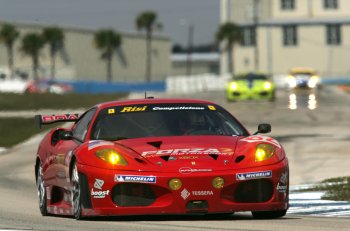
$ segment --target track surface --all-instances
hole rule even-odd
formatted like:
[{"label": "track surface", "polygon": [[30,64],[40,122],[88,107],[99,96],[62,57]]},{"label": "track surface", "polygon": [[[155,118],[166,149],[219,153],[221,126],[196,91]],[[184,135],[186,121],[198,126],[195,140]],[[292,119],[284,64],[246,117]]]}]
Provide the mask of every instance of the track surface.
[{"label": "track surface", "polygon": [[[207,216],[139,216],[108,218],[98,218],[86,221],[77,221],[71,218],[63,217],[43,217],[39,214],[34,178],[34,159],[37,145],[42,135],[38,135],[0,156],[0,229],[47,230],[152,230],[285,230],[350,230],[350,218],[335,218],[289,215],[282,219],[272,220],[254,220],[249,213],[238,213],[230,217]],[[276,102],[246,102],[227,103],[222,93],[202,93],[194,97],[215,101],[227,108],[248,127],[251,132],[255,131],[259,122],[268,122],[272,124],[272,131],[271,136],[278,138],[284,146],[290,161],[291,185],[315,182],[330,177],[350,175],[350,161],[348,147],[350,138],[349,127],[350,109],[349,104],[350,96],[330,88],[325,88],[317,93],[317,109],[313,110],[308,109],[309,95],[305,92],[297,92],[297,110],[288,109],[289,99],[289,93],[280,91]]]}]

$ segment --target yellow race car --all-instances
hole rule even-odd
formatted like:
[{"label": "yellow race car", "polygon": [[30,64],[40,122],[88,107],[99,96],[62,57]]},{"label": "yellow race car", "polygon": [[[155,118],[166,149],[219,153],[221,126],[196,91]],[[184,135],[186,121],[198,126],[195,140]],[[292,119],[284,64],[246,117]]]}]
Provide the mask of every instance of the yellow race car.
[{"label": "yellow race car", "polygon": [[233,77],[233,80],[228,83],[226,91],[227,99],[229,101],[256,99],[254,100],[266,99],[271,101],[275,100],[275,93],[276,89],[275,85],[268,75],[259,73],[249,73],[245,74],[241,74]]},{"label": "yellow race car", "polygon": [[299,67],[295,68],[292,68],[289,73],[287,81],[290,89],[304,88],[305,89],[313,89],[318,87],[320,83],[320,79],[317,73],[314,69],[305,67]]}]

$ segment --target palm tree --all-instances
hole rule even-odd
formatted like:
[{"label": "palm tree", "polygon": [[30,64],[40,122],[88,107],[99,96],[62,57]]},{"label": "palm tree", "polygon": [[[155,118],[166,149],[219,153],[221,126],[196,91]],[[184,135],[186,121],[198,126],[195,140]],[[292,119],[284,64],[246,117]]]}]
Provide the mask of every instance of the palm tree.
[{"label": "palm tree", "polygon": [[27,33],[22,39],[21,51],[26,55],[30,56],[32,59],[32,64],[34,80],[37,81],[38,79],[38,74],[39,60],[40,50],[44,47],[45,43],[45,41],[41,34],[33,33]]},{"label": "palm tree", "polygon": [[14,77],[13,72],[14,61],[13,60],[14,55],[13,52],[13,46],[15,42],[18,38],[20,34],[18,30],[16,30],[16,27],[10,24],[4,24],[1,29],[0,32],[0,41],[4,43],[7,49],[8,59],[8,66],[10,73],[10,77],[12,78]]},{"label": "palm tree", "polygon": [[45,41],[49,46],[50,52],[49,50],[50,55],[51,77],[53,79],[55,78],[56,58],[56,54],[63,48],[64,40],[64,33],[62,29],[57,27],[48,27],[43,29],[43,31],[42,35]]},{"label": "palm tree", "polygon": [[216,34],[216,39],[218,43],[225,41],[226,45],[225,49],[228,53],[229,65],[229,71],[232,75],[234,73],[233,52],[235,43],[237,43],[241,41],[241,30],[236,24],[229,22],[222,24]]},{"label": "palm tree", "polygon": [[146,12],[141,12],[137,17],[135,22],[136,26],[139,31],[143,29],[146,31],[146,50],[147,54],[146,59],[146,81],[149,82],[151,81],[151,74],[152,62],[151,49],[152,35],[153,31],[157,28],[159,29],[161,28],[161,24],[156,22],[157,18],[157,14],[155,12],[151,11],[144,11]]},{"label": "palm tree", "polygon": [[106,60],[107,64],[107,81],[111,83],[112,75],[112,63],[113,53],[116,49],[120,47],[122,42],[122,39],[120,34],[111,29],[103,29],[98,31],[97,31],[94,36],[94,41],[96,48],[97,48],[102,51],[101,58]]}]

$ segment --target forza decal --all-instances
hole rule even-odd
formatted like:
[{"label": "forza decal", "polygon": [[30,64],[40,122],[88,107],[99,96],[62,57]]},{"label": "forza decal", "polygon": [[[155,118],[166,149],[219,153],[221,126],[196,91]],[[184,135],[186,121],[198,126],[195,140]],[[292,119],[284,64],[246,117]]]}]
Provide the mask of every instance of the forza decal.
[{"label": "forza decal", "polygon": [[152,110],[157,111],[164,111],[181,110],[205,110],[205,108],[204,107],[200,107],[184,106],[180,106],[178,107],[153,107]]},{"label": "forza decal", "polygon": [[156,176],[146,176],[128,175],[116,175],[115,177],[115,181],[118,182],[129,182],[146,183],[156,183]]},{"label": "forza decal", "polygon": [[274,139],[270,137],[263,136],[259,136],[253,135],[254,136],[250,136],[240,140],[241,141],[250,142],[248,143],[260,142],[264,142],[272,144],[280,148],[281,148],[281,145]]},{"label": "forza decal", "polygon": [[98,199],[102,199],[109,195],[110,190],[102,191],[94,191],[93,187],[91,190],[91,194],[92,198]]},{"label": "forza decal", "polygon": [[200,154],[206,155],[210,154],[225,155],[231,155],[233,154],[233,150],[230,148],[186,148],[182,149],[171,149],[151,151],[143,151],[141,155],[145,157],[145,156],[150,155],[190,155],[188,154],[195,155],[202,155]]},{"label": "forza decal", "polygon": [[104,181],[96,178],[94,184],[94,188],[102,190],[103,184],[104,186]]},{"label": "forza decal", "polygon": [[195,169],[188,167],[183,167],[179,169],[179,172],[183,174],[188,174],[198,172],[212,172],[212,169]]},{"label": "forza decal", "polygon": [[236,180],[249,180],[254,179],[267,178],[271,178],[272,176],[272,171],[270,170],[268,171],[251,172],[245,173],[237,173],[236,176]]},{"label": "forza decal", "polygon": [[138,107],[136,106],[132,107],[128,106],[130,107],[124,107],[121,111],[121,113],[128,112],[136,112],[145,111],[147,108],[147,106]]},{"label": "forza decal", "polygon": [[98,140],[91,140],[93,141],[89,141],[88,146],[88,150],[92,150],[93,149],[101,146],[114,145],[114,143],[113,142]]},{"label": "forza decal", "polygon": [[189,196],[193,195],[191,196],[213,196],[214,194],[214,192],[210,190],[197,190],[199,191],[195,190],[190,192],[191,191],[189,191],[185,188],[181,191],[180,195],[185,201]]}]

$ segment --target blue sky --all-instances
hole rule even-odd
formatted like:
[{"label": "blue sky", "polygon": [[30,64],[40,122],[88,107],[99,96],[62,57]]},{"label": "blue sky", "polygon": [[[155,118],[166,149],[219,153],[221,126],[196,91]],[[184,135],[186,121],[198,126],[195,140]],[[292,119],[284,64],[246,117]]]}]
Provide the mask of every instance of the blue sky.
[{"label": "blue sky", "polygon": [[0,20],[23,22],[36,22],[42,24],[55,24],[63,26],[70,26],[88,28],[114,28],[121,31],[135,32],[134,19],[140,12],[146,10],[152,10],[158,13],[159,20],[163,25],[163,29],[160,34],[170,37],[174,43],[187,44],[187,36],[188,26],[191,22],[194,26],[194,45],[206,43],[214,42],[214,34],[218,28],[220,15],[220,0],[0,0]]}]

